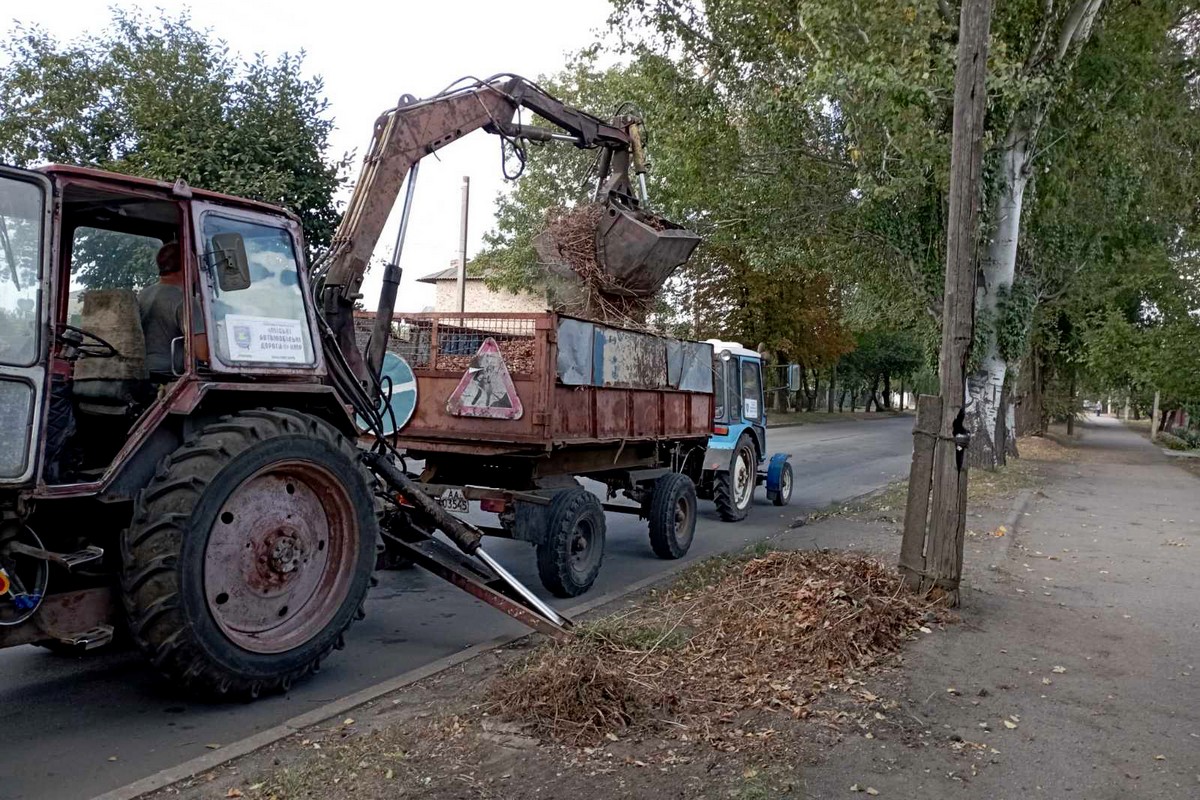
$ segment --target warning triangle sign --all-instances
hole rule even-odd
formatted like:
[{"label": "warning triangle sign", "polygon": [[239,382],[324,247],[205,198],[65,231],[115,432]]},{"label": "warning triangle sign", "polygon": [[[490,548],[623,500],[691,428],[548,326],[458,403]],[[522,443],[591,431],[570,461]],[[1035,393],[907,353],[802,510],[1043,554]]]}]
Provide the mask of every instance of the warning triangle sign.
[{"label": "warning triangle sign", "polygon": [[471,360],[467,369],[459,383],[448,399],[446,406],[449,413],[458,416],[510,419],[519,419],[523,413],[523,407],[497,342],[491,337],[487,337]]}]

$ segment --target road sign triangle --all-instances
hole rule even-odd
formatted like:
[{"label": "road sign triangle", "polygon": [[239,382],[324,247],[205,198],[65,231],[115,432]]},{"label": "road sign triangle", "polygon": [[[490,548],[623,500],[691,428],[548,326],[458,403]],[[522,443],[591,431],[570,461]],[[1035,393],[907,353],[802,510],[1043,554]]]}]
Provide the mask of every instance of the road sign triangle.
[{"label": "road sign triangle", "polygon": [[446,406],[449,413],[458,416],[510,419],[519,419],[523,413],[523,407],[497,342],[489,336],[483,342],[476,354],[472,358],[467,369],[459,383],[448,399]]}]

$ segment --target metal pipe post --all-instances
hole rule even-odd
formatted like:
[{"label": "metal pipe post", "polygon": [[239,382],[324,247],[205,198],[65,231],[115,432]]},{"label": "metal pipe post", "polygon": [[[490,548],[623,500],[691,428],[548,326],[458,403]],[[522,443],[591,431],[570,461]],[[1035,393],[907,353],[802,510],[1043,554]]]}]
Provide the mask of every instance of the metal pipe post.
[{"label": "metal pipe post", "polygon": [[406,192],[402,207],[401,219],[390,263],[386,266],[370,340],[365,358],[368,378],[367,387],[371,388],[380,375],[383,357],[386,352],[398,289],[402,274],[399,264],[410,218],[419,166],[419,162],[413,164],[409,171]]},{"label": "metal pipe post", "polygon": [[465,310],[465,298],[468,228],[468,221],[470,186],[469,176],[464,176],[462,190],[461,229],[458,270],[457,271],[457,311],[462,314]]}]

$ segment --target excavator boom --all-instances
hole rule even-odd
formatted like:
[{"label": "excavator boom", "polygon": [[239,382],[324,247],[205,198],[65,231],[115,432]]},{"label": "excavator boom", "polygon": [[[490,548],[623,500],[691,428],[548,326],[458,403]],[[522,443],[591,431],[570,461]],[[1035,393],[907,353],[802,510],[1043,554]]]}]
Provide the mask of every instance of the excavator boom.
[{"label": "excavator boom", "polygon": [[[630,168],[640,175],[644,172],[638,117],[622,117],[610,122],[566,105],[526,78],[504,75],[452,89],[422,101],[405,96],[397,106],[380,116],[358,181],[323,267],[323,313],[335,336],[342,355],[359,379],[369,383],[369,376],[377,375],[394,306],[399,273],[394,263],[387,266],[369,354],[360,353],[354,339],[352,313],[370,259],[405,180],[422,158],[479,128],[510,138],[538,141],[563,140],[582,148],[602,148],[597,200],[607,204],[610,211],[597,235],[598,260],[624,278],[645,268],[652,277],[643,283],[660,285],[669,273],[688,259],[699,238],[665,221],[651,227],[630,184]],[[523,107],[562,129],[565,133],[512,122],[515,115]]]}]

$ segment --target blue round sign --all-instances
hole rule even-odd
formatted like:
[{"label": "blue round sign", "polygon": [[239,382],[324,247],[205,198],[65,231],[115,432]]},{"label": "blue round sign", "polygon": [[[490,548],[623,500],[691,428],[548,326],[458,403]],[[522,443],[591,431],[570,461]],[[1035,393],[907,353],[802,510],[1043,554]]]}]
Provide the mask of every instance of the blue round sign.
[{"label": "blue round sign", "polygon": [[[383,394],[378,400],[376,408],[382,418],[384,435],[390,435],[403,428],[409,421],[414,413],[418,397],[416,377],[409,364],[401,356],[388,351],[384,357],[380,375]],[[366,421],[360,415],[356,421],[360,428],[366,430],[368,426]],[[390,405],[387,401],[390,381]]]}]

